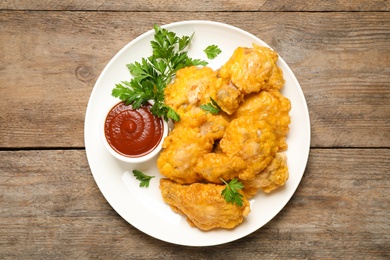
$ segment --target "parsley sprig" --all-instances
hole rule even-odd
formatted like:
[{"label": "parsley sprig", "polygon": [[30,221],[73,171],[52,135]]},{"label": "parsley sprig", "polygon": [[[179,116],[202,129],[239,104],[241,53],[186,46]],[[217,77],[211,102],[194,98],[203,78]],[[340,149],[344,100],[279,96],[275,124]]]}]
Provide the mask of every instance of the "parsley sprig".
[{"label": "parsley sprig", "polygon": [[[164,90],[171,81],[179,69],[190,66],[205,66],[209,63],[203,60],[189,58],[187,50],[190,44],[194,34],[190,36],[185,36],[179,37],[173,32],[155,25],[154,28],[154,40],[150,41],[153,51],[152,55],[148,58],[144,58],[139,62],[135,62],[126,66],[133,77],[130,81],[125,81],[118,83],[112,91],[112,95],[127,103],[127,105],[131,104],[135,110],[153,99],[153,104],[151,108],[151,112],[158,117],[162,117],[166,120],[170,118],[175,121],[179,121],[180,117],[173,109],[164,103]],[[216,54],[215,48],[210,52]]]},{"label": "parsley sprig", "polygon": [[217,103],[214,99],[210,97],[211,102],[208,103],[200,106],[201,109],[208,112],[212,114],[218,114],[221,110],[221,109]]},{"label": "parsley sprig", "polygon": [[226,186],[224,190],[223,189],[221,194],[228,203],[236,204],[238,206],[242,206],[243,204],[243,198],[244,196],[238,191],[245,187],[244,186],[241,182],[239,182],[237,178],[233,179],[228,183],[224,180],[221,177],[221,179]]},{"label": "parsley sprig", "polygon": [[205,50],[204,48],[204,51],[209,59],[213,59],[217,57],[221,52],[221,51],[217,45],[212,45],[208,46]]},{"label": "parsley sprig", "polygon": [[132,170],[133,174],[136,178],[136,179],[140,181],[140,187],[149,187],[150,180],[156,176],[151,176],[147,175],[142,172],[138,170]]}]

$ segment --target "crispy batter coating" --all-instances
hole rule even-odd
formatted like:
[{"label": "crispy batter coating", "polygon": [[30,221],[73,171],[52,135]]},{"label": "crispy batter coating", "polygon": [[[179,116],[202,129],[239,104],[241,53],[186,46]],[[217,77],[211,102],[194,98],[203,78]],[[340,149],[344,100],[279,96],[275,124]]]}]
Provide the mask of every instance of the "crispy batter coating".
[{"label": "crispy batter coating", "polygon": [[223,114],[213,115],[209,113],[206,113],[206,117],[207,117],[206,121],[202,124],[200,126],[200,132],[202,136],[204,135],[213,140],[217,140],[222,138],[229,123],[229,119],[224,116]]},{"label": "crispy batter coating", "polygon": [[245,180],[241,182],[245,185],[243,191],[246,197],[249,198],[253,197],[257,192],[260,189],[267,193],[269,193],[273,190],[279,187],[284,185],[288,178],[289,174],[287,164],[287,156],[283,153],[277,153],[270,164],[252,180]]},{"label": "crispy batter coating", "polygon": [[205,135],[201,135],[199,126],[206,121],[205,113],[200,112],[197,116],[194,116],[194,120],[188,120],[189,117],[182,117],[181,121],[176,123],[174,128],[170,134],[164,139],[163,145],[163,149],[157,161],[157,166],[161,174],[180,183],[192,183],[201,180],[201,177],[193,170],[201,156],[210,152],[213,146],[213,144],[209,138]]},{"label": "crispy batter coating", "polygon": [[181,121],[176,123],[174,128],[170,134],[165,139],[163,143],[163,149],[157,161],[157,166],[161,174],[179,183],[186,184],[202,180],[204,178],[195,171],[195,167],[202,156],[211,152],[213,148],[214,140],[222,138],[228,123],[224,117],[220,115],[212,115],[198,108],[194,108],[182,115]]},{"label": "crispy batter coating", "polygon": [[221,153],[209,153],[202,156],[199,161],[194,170],[200,174],[203,178],[209,182],[220,184],[223,183],[221,179],[228,180],[238,177],[239,172],[245,169],[247,166],[244,160],[239,157],[235,156],[231,157],[225,154]]},{"label": "crispy batter coating", "polygon": [[225,79],[219,78],[216,82],[215,88],[216,88],[215,98],[214,99],[223,111],[227,113],[229,115],[233,114],[239,106],[242,101],[244,96],[238,88],[232,83],[230,79]]},{"label": "crispy batter coating", "polygon": [[215,91],[214,87],[217,79],[217,72],[208,67],[199,68],[194,66],[186,67],[178,71],[177,72],[175,81],[164,89],[165,97],[164,102],[181,115],[184,112],[188,111],[192,107],[201,105],[210,102],[210,98],[215,96]]},{"label": "crispy batter coating", "polygon": [[221,68],[218,75],[222,78],[228,78],[243,94],[247,94],[264,90],[276,89],[278,90],[282,88],[284,84],[284,80],[282,71],[276,64],[278,57],[277,53],[268,48],[260,46],[254,44],[254,48],[238,47],[230,58]]},{"label": "crispy batter coating", "polygon": [[204,231],[219,228],[231,229],[240,224],[249,213],[250,211],[250,205],[247,199],[244,198],[243,205],[241,207],[231,203],[226,202],[221,193],[225,186],[223,185],[196,183],[189,185],[182,185],[167,179],[160,179],[160,187],[164,201],[169,204],[173,211],[186,216],[191,226],[195,226]]},{"label": "crispy batter coating", "polygon": [[245,169],[239,172],[238,177],[243,180],[247,180],[252,179],[270,163],[277,150],[277,144],[275,135],[272,129],[264,120],[260,120],[252,116],[242,116],[230,122],[227,128],[224,136],[220,142],[220,147],[225,154],[231,157],[236,156],[242,158],[248,166]]},{"label": "crispy batter coating", "polygon": [[291,121],[289,114],[291,109],[291,105],[290,100],[285,97],[278,91],[262,91],[258,93],[254,93],[249,95],[245,97],[245,101],[241,103],[241,104],[237,110],[232,116],[232,118],[239,118],[239,117],[251,115],[261,120],[265,120],[274,130],[277,140],[279,148],[279,151],[285,151],[287,148],[286,137],[289,131],[289,125]]}]

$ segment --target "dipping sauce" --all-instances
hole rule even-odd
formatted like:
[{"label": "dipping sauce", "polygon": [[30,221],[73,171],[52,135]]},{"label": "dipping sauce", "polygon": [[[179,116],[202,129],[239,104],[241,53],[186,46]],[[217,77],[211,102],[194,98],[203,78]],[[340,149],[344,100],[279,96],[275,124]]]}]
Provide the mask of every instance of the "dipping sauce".
[{"label": "dipping sauce", "polygon": [[138,109],[134,110],[131,105],[126,105],[124,102],[120,102],[111,109],[106,118],[104,126],[104,132],[108,143],[115,151],[124,156],[129,157],[140,157],[153,151],[157,147],[161,140],[163,135],[163,123],[162,119],[153,115],[150,111],[151,104],[143,106]]}]

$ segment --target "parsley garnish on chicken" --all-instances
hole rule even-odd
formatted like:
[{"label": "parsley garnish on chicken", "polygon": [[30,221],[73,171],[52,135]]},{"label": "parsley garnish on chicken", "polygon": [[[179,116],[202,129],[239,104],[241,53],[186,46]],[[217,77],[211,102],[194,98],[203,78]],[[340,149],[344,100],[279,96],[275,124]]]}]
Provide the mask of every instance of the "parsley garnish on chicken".
[{"label": "parsley garnish on chicken", "polygon": [[232,179],[228,184],[225,180],[221,179],[226,185],[225,189],[223,190],[222,191],[221,195],[223,196],[228,203],[236,204],[238,206],[242,206],[243,204],[243,199],[241,198],[245,197],[238,191],[244,188],[244,185],[235,178],[236,179]]},{"label": "parsley garnish on chicken", "polygon": [[221,110],[221,109],[217,103],[214,99],[210,97],[211,102],[208,103],[200,106],[201,109],[205,111],[210,112],[212,114],[218,114]]}]

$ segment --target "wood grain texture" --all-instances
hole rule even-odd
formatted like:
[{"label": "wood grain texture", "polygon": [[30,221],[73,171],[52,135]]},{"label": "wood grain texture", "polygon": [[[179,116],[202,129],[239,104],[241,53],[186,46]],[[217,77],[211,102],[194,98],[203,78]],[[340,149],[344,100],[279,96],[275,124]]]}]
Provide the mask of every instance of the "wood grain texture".
[{"label": "wood grain texture", "polygon": [[82,0],[62,1],[40,0],[33,1],[27,0],[3,0],[0,4],[0,9],[19,10],[78,10],[121,11],[153,11],[158,10],[162,11],[187,12],[199,11],[203,12],[208,11],[390,11],[390,2],[386,0],[361,0],[357,1],[341,0],[329,0],[325,1],[317,0],[304,1],[284,0],[228,0],[214,1],[202,0],[198,1],[182,0],[150,0],[146,1],[138,0],[127,1],[105,0]]},{"label": "wood grain texture", "polygon": [[163,24],[184,20],[209,19],[230,24],[246,30],[262,39],[277,51],[290,66],[300,82],[308,103],[311,119],[312,147],[390,147],[390,17],[387,12],[379,13],[309,13],[271,12],[262,13],[248,12],[198,12],[174,13],[154,12],[150,13],[136,12],[94,12],[0,11],[0,95],[3,99],[0,103],[0,148],[39,147],[83,147],[83,126],[86,106],[94,84],[105,65],[122,47],[139,35],[151,29],[154,23]]},{"label": "wood grain texture", "polygon": [[[278,259],[390,259],[390,0],[331,0],[327,1],[253,0],[190,1],[186,0],[130,0],[78,0],[64,1],[38,0],[2,0],[0,7],[0,259]],[[256,35],[277,51],[289,65],[299,80],[308,104],[311,122],[311,148],[308,164],[300,185],[286,207],[272,220],[259,230],[240,240],[220,246],[196,248],[173,245],[150,237],[136,229],[119,216],[106,201],[94,181],[85,154],[83,137],[85,112],[90,94],[99,75],[111,58],[130,41],[152,28],[155,23],[160,25],[184,20],[211,20],[230,24]]]},{"label": "wood grain texture", "polygon": [[185,257],[191,259],[278,259],[282,258],[295,259],[329,259],[341,257],[349,259],[356,258],[365,259],[369,258],[384,259],[390,257],[390,200],[388,194],[390,187],[390,149],[312,149],[308,165],[301,183],[293,197],[284,209],[271,221],[261,229],[246,237],[235,242],[210,248],[196,248],[173,245],[152,238],[139,231],[123,220],[107,203],[98,189],[89,170],[84,150],[53,151],[49,150],[35,151],[0,151],[0,253],[0,258],[5,259],[35,258],[44,259],[62,258],[71,259],[91,258],[114,259],[153,259],[168,258],[181,259]]}]

